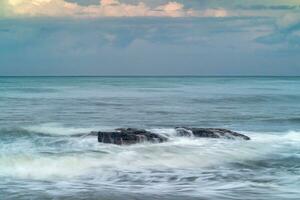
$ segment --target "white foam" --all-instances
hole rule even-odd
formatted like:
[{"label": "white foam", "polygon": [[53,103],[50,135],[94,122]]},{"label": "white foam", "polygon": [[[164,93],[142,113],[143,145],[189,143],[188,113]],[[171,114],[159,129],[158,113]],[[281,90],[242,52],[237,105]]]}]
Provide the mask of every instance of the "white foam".
[{"label": "white foam", "polygon": [[47,134],[54,135],[69,135],[90,133],[91,131],[104,130],[109,130],[112,128],[106,127],[94,127],[90,128],[76,127],[71,127],[67,126],[57,123],[45,123],[40,125],[28,126],[24,127],[24,129],[30,131],[34,132]]},{"label": "white foam", "polygon": [[194,140],[182,138],[175,141],[161,144],[141,144],[137,145],[120,147],[115,145],[107,145],[99,144],[94,146],[90,146],[90,150],[107,153],[89,153],[68,155],[61,154],[53,156],[36,154],[22,155],[4,155],[0,157],[0,165],[1,167],[0,174],[10,176],[25,178],[42,179],[46,179],[58,177],[65,178],[83,175],[90,173],[96,175],[109,176],[108,172],[112,170],[128,171],[154,169],[158,170],[173,169],[199,169],[216,165],[219,166],[232,161],[242,162],[244,160],[253,159],[261,155],[259,150],[252,149],[250,144],[239,142],[231,142],[203,140]]},{"label": "white foam", "polygon": [[257,142],[262,142],[271,143],[275,141],[282,142],[280,143],[289,142],[300,142],[300,132],[298,131],[294,131],[290,130],[292,131],[282,132],[284,133],[280,132],[242,132],[242,133],[250,136],[252,140],[256,141]]},{"label": "white foam", "polygon": [[83,174],[86,172],[85,170],[89,169],[97,164],[99,160],[88,157],[76,156],[51,157],[44,156],[23,155],[17,155],[19,156],[0,157],[0,164],[1,166],[0,175],[4,176],[8,176],[22,178],[38,179],[61,178],[69,178]]},{"label": "white foam", "polygon": [[173,128],[158,128],[154,129],[149,129],[150,133],[151,132],[157,133],[168,137],[175,137],[177,134],[175,129]]},{"label": "white foam", "polygon": [[[9,154],[10,150],[0,153],[0,176],[6,176],[37,179],[67,178],[91,174],[109,179],[112,171],[138,171],[142,170],[147,171],[148,169],[161,170],[174,169],[179,170],[191,169],[196,170],[224,166],[229,163],[235,162],[242,163],[249,161],[268,159],[271,154],[279,154],[286,149],[288,143],[289,148],[299,148],[300,136],[299,132],[288,132],[283,134],[265,133],[250,133],[246,133],[253,139],[249,141],[214,139],[208,139],[202,138],[196,139],[177,137],[173,137],[170,142],[158,144],[152,144],[146,143],[129,146],[121,146],[98,143],[96,138],[70,138],[70,143],[66,144],[63,149],[57,149],[59,153],[51,155],[41,153],[43,150],[47,152],[47,147],[38,147],[31,146],[30,153],[16,154]],[[53,127],[49,124],[44,127],[38,126],[38,129],[31,129],[43,132],[47,130],[49,134],[60,134],[61,132],[69,134],[78,133],[78,129],[86,131],[86,129],[68,128],[57,128],[56,124],[49,132],[49,127]],[[170,129],[159,130],[161,134],[171,135],[175,131]],[[23,151],[27,152],[28,144]],[[12,144],[9,148],[14,148]]]}]

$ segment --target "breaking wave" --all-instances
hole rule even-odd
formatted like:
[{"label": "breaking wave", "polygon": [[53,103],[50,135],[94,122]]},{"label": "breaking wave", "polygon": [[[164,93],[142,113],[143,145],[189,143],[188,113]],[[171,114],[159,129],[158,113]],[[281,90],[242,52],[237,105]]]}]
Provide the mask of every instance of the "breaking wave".
[{"label": "breaking wave", "polygon": [[[274,157],[274,161],[285,158],[292,154],[296,160],[300,158],[300,150],[299,146],[300,138],[300,133],[295,131],[283,133],[265,133],[243,132],[251,137],[251,141],[238,141],[198,138],[200,139],[175,137],[175,129],[149,129],[171,138],[170,142],[158,144],[150,144],[146,143],[129,146],[121,146],[98,143],[95,136],[83,137],[67,137],[75,134],[88,132],[96,129],[80,128],[70,128],[54,124],[43,124],[40,126],[34,126],[17,129],[19,133],[30,135],[34,140],[18,139],[7,141],[3,140],[0,151],[0,165],[1,167],[0,176],[39,179],[44,180],[55,178],[62,178],[86,176],[100,176],[110,181],[112,172],[137,171],[151,172],[156,170],[163,171],[174,170],[172,171],[187,169],[193,171],[227,167],[233,164],[250,165],[253,163],[269,159]],[[10,129],[10,134],[14,131]],[[53,135],[57,137],[47,137]],[[0,137],[4,137],[1,133]],[[290,151],[294,151],[293,155]]]},{"label": "breaking wave", "polygon": [[[90,131],[99,130],[109,131],[117,127],[71,127],[55,123],[31,126],[1,129],[0,134],[1,141],[0,152],[0,177],[7,181],[12,180],[18,185],[27,184],[23,187],[19,187],[13,192],[24,193],[34,190],[43,191],[55,184],[61,185],[52,190],[56,192],[60,191],[64,194],[75,191],[78,199],[84,199],[80,191],[85,190],[98,195],[97,198],[113,190],[115,194],[133,194],[151,197],[156,194],[167,196],[174,194],[197,199],[204,195],[213,199],[219,198],[226,199],[227,192],[247,188],[247,192],[257,192],[260,188],[266,196],[272,197],[273,193],[266,194],[265,187],[275,192],[280,184],[286,183],[287,185],[285,189],[292,197],[299,194],[296,189],[289,188],[286,182],[295,181],[295,175],[300,174],[300,132],[296,131],[278,132],[259,132],[237,131],[251,137],[251,141],[218,139],[177,137],[175,129],[171,128],[152,128],[146,129],[169,138],[169,142],[156,144],[147,143],[125,146],[98,143],[97,136],[87,135]],[[240,196],[235,193],[229,193],[237,195],[227,199],[239,199]],[[74,196],[73,192],[69,195]]]}]

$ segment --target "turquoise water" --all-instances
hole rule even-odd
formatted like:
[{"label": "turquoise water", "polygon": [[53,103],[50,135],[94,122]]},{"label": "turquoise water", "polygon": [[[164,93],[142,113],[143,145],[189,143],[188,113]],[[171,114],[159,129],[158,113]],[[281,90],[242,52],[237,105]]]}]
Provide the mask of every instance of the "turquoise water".
[{"label": "turquoise water", "polygon": [[[1,77],[0,85],[0,200],[17,199],[192,199],[300,199],[300,78],[293,77],[147,77]],[[170,137],[171,142],[160,144],[141,144],[130,146],[117,146],[97,143],[97,138],[91,136],[85,137],[74,137],[79,133],[88,133],[94,130],[110,130],[120,127],[131,127],[144,128]],[[253,139],[249,142],[208,139],[195,139],[179,138],[174,135],[175,126],[206,127],[218,127],[231,129],[248,135]]]}]

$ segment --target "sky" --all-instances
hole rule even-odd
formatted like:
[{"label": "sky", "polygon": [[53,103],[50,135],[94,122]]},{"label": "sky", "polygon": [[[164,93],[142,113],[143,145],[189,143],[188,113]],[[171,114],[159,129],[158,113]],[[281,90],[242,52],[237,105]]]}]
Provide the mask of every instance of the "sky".
[{"label": "sky", "polygon": [[258,75],[272,75],[279,76],[300,75],[300,0],[129,0],[0,0],[0,76],[100,75],[204,75],[243,75],[247,76]]}]

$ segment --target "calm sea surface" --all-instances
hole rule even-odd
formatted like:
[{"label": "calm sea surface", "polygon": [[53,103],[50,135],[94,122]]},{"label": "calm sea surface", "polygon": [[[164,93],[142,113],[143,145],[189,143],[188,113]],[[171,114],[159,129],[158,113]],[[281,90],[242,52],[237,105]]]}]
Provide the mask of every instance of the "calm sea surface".
[{"label": "calm sea surface", "polygon": [[[300,78],[276,77],[128,77],[0,77],[0,200],[83,199],[99,200],[132,199],[138,200],[155,199],[218,199],[271,200],[300,199]],[[100,130],[112,130],[120,127],[128,127],[143,128],[170,137],[170,142],[159,144],[141,144],[129,146],[118,146],[98,143],[94,136],[75,137],[76,134]],[[251,141],[212,139],[192,139],[175,137],[173,128],[177,126],[228,128],[245,134],[251,137]]]}]

